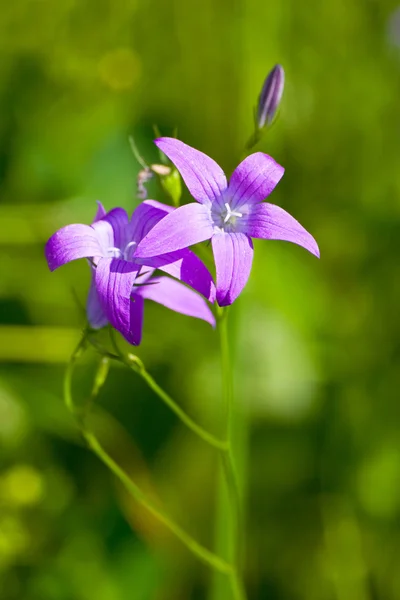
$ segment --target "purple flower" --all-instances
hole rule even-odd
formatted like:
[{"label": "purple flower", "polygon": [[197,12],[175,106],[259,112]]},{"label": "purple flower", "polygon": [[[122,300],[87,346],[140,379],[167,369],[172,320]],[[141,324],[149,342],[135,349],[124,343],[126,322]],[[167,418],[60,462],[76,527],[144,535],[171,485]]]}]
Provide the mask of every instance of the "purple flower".
[{"label": "purple flower", "polygon": [[269,125],[272,121],[282,97],[284,86],[284,71],[282,65],[276,65],[270,72],[265,81],[258,101],[257,118],[257,124],[260,129],[264,127],[265,124]]},{"label": "purple flower", "polygon": [[80,224],[69,225],[56,232],[47,242],[45,252],[50,270],[54,270],[64,264],[79,258],[90,258],[92,265],[92,281],[87,304],[88,319],[92,327],[99,328],[110,322],[131,344],[138,345],[141,341],[143,318],[143,303],[146,298],[162,304],[175,311],[202,319],[214,325],[215,320],[205,300],[184,285],[167,277],[156,277],[148,281],[156,269],[160,269],[194,288],[212,303],[215,298],[215,287],[210,273],[196,255],[186,248],[175,252],[144,259],[133,258],[134,249],[153,226],[175,209],[149,199],[138,206],[130,219],[123,208],[115,208],[107,213],[100,203],[92,226]]},{"label": "purple flower", "polygon": [[211,239],[216,267],[217,279],[217,300],[220,306],[232,304],[246,285],[251,269],[253,254],[252,237],[257,238],[285,240],[302,246],[319,258],[319,251],[316,241],[294,218],[278,206],[262,202],[273,190],[283,175],[284,169],[266,154],[259,152],[250,155],[235,169],[228,185],[225,175],[220,167],[209,157],[178,140],[170,138],[159,138],[155,143],[175,164],[191,193],[199,204],[192,203],[178,208],[157,224],[137,246],[134,256],[142,259],[156,255],[175,251],[206,240]]}]

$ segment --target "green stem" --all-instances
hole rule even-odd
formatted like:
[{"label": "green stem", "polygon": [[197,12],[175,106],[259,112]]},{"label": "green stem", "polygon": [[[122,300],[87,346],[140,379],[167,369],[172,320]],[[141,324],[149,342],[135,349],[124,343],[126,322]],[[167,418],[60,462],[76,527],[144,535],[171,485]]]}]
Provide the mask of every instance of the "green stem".
[{"label": "green stem", "polygon": [[68,409],[73,415],[77,416],[78,412],[79,412],[73,401],[71,390],[72,388],[72,378],[76,363],[85,350],[87,345],[89,332],[85,329],[79,342],[73,353],[67,366],[64,378],[64,383],[63,387],[64,397],[65,403]]},{"label": "green stem", "polygon": [[115,338],[114,330],[110,327],[110,335],[113,346],[121,362],[140,376],[155,393],[176,415],[186,426],[207,443],[223,452],[227,452],[229,448],[228,441],[221,440],[201,427],[192,419],[179,406],[156,382],[146,369],[143,363],[138,357],[131,354],[125,356],[120,350]]},{"label": "green stem", "polygon": [[233,382],[229,343],[228,332],[228,309],[217,308],[217,321],[220,338],[221,360],[223,388],[223,394],[225,399],[226,411],[226,436],[228,443],[228,447],[227,451],[221,453],[223,471],[228,491],[231,513],[229,544],[229,558],[235,566],[235,571],[231,578],[231,585],[234,596],[239,600],[245,600],[246,596],[242,582],[239,575],[240,557],[240,534],[242,522],[241,515],[241,505],[240,489],[237,476],[232,448],[233,434]]},{"label": "green stem", "polygon": [[255,130],[247,142],[245,146],[245,155],[247,155],[250,150],[256,145],[258,144],[262,137],[262,132],[257,128],[255,128]]},{"label": "green stem", "polygon": [[232,571],[232,566],[201,545],[194,539],[183,529],[152,503],[132,480],[106,452],[92,432],[85,428],[82,432],[86,441],[91,449],[98,457],[114,474],[118,478],[135,500],[139,503],[152,515],[177,537],[195,556],[203,562],[222,573],[231,575]]},{"label": "green stem", "polygon": [[[88,332],[85,331],[82,338],[74,352],[67,367],[64,382],[64,397],[66,406],[76,418],[82,434],[89,447],[98,457],[113,473],[121,482],[136,501],[140,504],[172,533],[200,560],[220,573],[228,575],[230,580],[235,580],[234,568],[230,564],[200,544],[161,510],[155,506],[125,472],[108,454],[97,439],[95,435],[88,427],[86,421],[86,414],[82,413],[74,404],[71,387],[73,374],[77,359],[80,357],[86,346]],[[96,377],[91,396],[92,400],[105,380],[103,364],[101,362],[99,372]],[[236,600],[241,600],[240,596],[236,596]]]}]

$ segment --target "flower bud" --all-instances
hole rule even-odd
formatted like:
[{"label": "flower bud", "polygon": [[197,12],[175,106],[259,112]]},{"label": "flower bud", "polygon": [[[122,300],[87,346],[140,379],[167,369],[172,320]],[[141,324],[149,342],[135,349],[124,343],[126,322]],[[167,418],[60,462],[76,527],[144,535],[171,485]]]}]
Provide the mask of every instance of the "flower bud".
[{"label": "flower bud", "polygon": [[182,192],[181,179],[179,172],[174,168],[170,167],[166,165],[156,164],[151,165],[151,170],[159,176],[160,182],[164,190],[171,198],[175,207],[179,206],[181,196]]},{"label": "flower bud", "polygon": [[270,72],[265,81],[259,98],[256,119],[256,123],[259,129],[262,129],[265,125],[269,125],[272,121],[280,103],[282,97],[284,86],[284,71],[282,65],[276,65]]}]

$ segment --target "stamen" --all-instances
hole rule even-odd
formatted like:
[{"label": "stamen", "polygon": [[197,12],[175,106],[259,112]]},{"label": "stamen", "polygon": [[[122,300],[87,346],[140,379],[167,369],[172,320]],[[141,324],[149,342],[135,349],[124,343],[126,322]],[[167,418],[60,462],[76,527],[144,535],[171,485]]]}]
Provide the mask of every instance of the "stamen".
[{"label": "stamen", "polygon": [[232,211],[228,203],[225,203],[224,205],[226,209],[226,215],[224,219],[224,223],[227,223],[233,215],[234,218],[235,217],[241,217],[244,215],[241,213],[236,211]]},{"label": "stamen", "polygon": [[125,260],[129,260],[129,249],[134,246],[137,245],[137,242],[132,241],[126,245],[124,252],[124,258]]},{"label": "stamen", "polygon": [[112,254],[114,258],[119,258],[123,256],[123,254],[121,250],[119,248],[115,247],[109,247],[107,252]]}]

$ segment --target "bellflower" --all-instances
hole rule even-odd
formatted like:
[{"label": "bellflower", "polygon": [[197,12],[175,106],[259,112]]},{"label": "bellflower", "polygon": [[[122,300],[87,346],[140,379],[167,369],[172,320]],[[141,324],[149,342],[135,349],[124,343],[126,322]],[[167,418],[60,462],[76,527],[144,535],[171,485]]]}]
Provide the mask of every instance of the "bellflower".
[{"label": "bellflower", "polygon": [[138,245],[134,255],[136,260],[176,251],[211,238],[217,274],[217,300],[220,306],[232,304],[246,285],[251,269],[253,254],[252,238],[285,240],[300,245],[319,258],[319,250],[316,241],[291,215],[278,206],[262,202],[273,190],[282,177],[285,170],[268,155],[260,152],[252,154],[242,161],[232,174],[229,185],[224,173],[217,163],[208,156],[178,140],[170,138],[159,138],[155,143],[170,159],[178,169],[190,192],[197,202],[182,206],[169,214],[150,230]]},{"label": "bellflower", "polygon": [[141,340],[144,298],[150,299],[178,312],[202,319],[214,325],[214,316],[203,298],[178,281],[163,276],[150,279],[156,269],[160,269],[194,288],[213,303],[215,296],[215,287],[210,273],[197,256],[188,249],[144,259],[133,258],[133,250],[150,229],[174,209],[155,201],[149,200],[137,206],[130,221],[127,214],[122,208],[115,208],[107,213],[100,203],[92,226],[81,224],[68,225],[55,233],[47,242],[45,252],[49,267],[52,271],[64,264],[79,258],[89,258],[92,265],[92,282],[89,294],[87,308],[89,322],[93,328],[103,327],[109,321],[129,342],[137,346]]}]

